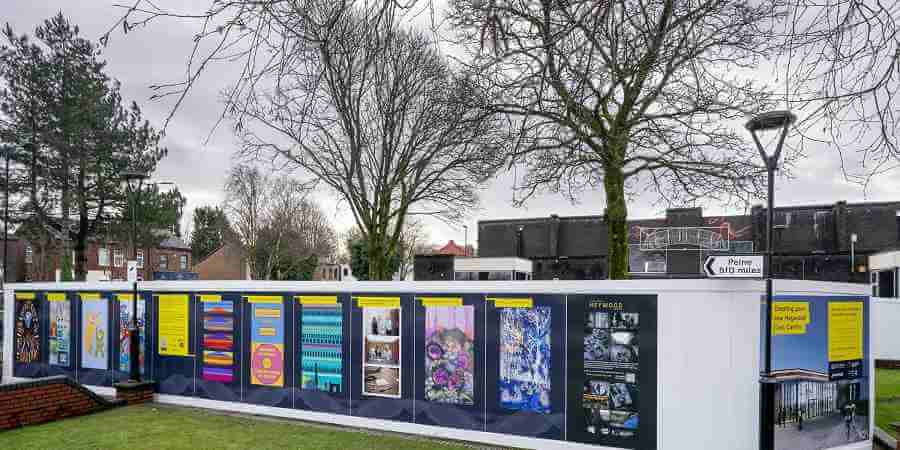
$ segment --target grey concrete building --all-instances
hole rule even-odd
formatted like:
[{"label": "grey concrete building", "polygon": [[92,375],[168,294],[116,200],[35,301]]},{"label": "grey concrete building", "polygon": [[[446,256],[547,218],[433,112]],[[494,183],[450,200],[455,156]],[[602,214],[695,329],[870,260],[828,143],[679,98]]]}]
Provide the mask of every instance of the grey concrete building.
[{"label": "grey concrete building", "polygon": [[[868,282],[868,255],[900,245],[900,202],[850,204],[838,201],[834,204],[783,207],[775,209],[775,252],[773,270],[779,278]],[[629,221],[630,271],[632,277],[702,277],[702,262],[711,254],[751,254],[765,248],[765,208],[754,206],[748,215],[704,216],[701,208],[668,209],[664,218]],[[519,256],[534,261],[534,279],[603,279],[607,273],[607,231],[602,216],[551,217],[478,221],[478,237],[479,255],[484,257]]]}]

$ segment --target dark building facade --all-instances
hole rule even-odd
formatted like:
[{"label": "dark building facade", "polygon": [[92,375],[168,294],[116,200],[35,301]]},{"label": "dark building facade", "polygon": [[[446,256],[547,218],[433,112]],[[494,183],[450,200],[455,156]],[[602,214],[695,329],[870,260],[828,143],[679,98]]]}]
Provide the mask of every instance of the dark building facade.
[{"label": "dark building facade", "polygon": [[[837,204],[784,207],[775,209],[775,217],[773,270],[777,278],[868,282],[867,256],[900,245],[900,202]],[[629,221],[630,273],[632,277],[702,277],[702,265],[707,256],[723,254],[753,254],[765,249],[766,210],[757,206],[747,215],[704,216],[701,208],[668,209],[664,218]],[[551,217],[479,221],[478,245],[480,257],[519,256],[534,261],[534,279],[605,279],[607,274],[607,230],[602,216]]]}]

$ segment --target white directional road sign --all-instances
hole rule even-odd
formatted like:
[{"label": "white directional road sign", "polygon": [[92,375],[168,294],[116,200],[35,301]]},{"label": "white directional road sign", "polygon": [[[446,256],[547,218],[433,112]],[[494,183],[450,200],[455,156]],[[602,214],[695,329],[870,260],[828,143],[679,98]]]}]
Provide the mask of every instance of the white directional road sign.
[{"label": "white directional road sign", "polygon": [[763,272],[764,257],[761,255],[739,256],[731,255],[724,255],[720,256],[709,256],[704,265],[704,270],[708,277],[715,278],[762,278]]}]

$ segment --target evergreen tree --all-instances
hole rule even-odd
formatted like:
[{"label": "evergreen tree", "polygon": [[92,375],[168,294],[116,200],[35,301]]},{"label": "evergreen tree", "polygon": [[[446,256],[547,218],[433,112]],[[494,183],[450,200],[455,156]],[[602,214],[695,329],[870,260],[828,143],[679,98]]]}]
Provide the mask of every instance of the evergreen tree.
[{"label": "evergreen tree", "polygon": [[221,208],[212,206],[205,206],[194,209],[193,224],[190,240],[193,260],[196,262],[200,262],[217,250],[224,244],[229,233],[230,227],[225,212]]}]

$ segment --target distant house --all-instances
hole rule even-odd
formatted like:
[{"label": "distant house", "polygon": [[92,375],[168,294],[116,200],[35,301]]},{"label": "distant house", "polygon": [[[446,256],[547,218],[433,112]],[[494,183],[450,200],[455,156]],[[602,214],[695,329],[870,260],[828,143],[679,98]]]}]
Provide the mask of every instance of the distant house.
[{"label": "distant house", "polygon": [[248,263],[240,246],[234,243],[225,243],[217,250],[198,263],[194,267],[194,271],[197,272],[200,280],[249,280],[253,278]]},{"label": "distant house", "polygon": [[[16,281],[54,281],[62,279],[62,249],[66,247],[66,239],[71,250],[75,244],[75,236],[70,232],[65,234],[59,224],[46,225],[31,221],[27,221],[16,230],[17,238],[22,242],[16,248],[23,263],[21,273]],[[191,256],[190,247],[179,237],[169,230],[153,230],[161,240],[158,246],[151,248],[147,247],[137,249],[136,254],[139,279],[148,280],[153,279],[153,273],[169,271],[186,272],[191,268]],[[125,280],[127,276],[126,260],[132,258],[132,248],[128,242],[120,242],[105,236],[96,236],[89,239],[85,251],[87,276],[87,281],[104,281]],[[71,258],[74,272],[75,253],[73,248]]]},{"label": "distant house", "polygon": [[350,266],[347,264],[333,263],[323,263],[318,265],[313,274],[313,281],[357,281],[356,277],[353,276]]}]

